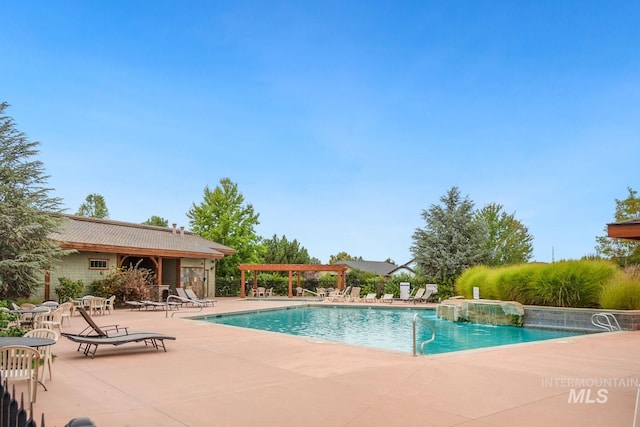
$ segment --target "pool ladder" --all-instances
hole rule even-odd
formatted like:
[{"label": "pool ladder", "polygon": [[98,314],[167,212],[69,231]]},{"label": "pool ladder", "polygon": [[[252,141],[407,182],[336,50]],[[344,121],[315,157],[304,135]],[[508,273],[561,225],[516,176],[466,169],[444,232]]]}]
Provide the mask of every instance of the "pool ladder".
[{"label": "pool ladder", "polygon": [[591,323],[595,326],[608,332],[618,331],[622,330],[614,314],[606,312],[600,313],[594,313],[591,318]]},{"label": "pool ladder", "polygon": [[424,346],[430,342],[434,341],[436,332],[435,331],[435,327],[432,322],[423,317],[416,313],[413,318],[413,356],[416,357],[417,341],[417,320],[419,319],[424,322],[430,327],[432,334],[430,339],[423,341],[420,345],[420,354],[424,354]]}]

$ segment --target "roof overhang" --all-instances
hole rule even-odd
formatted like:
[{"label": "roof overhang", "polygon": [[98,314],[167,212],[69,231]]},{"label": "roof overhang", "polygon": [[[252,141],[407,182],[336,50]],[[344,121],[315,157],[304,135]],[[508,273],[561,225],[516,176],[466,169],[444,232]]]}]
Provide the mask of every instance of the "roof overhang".
[{"label": "roof overhang", "polygon": [[74,249],[80,251],[85,251],[111,253],[145,256],[156,256],[176,258],[196,258],[219,259],[223,258],[224,254],[219,252],[196,252],[188,251],[166,250],[147,248],[141,248],[120,246],[97,244],[66,242],[57,242],[62,249]]},{"label": "roof overhang", "polygon": [[621,238],[635,240],[640,240],[640,218],[621,222],[607,224],[607,233],[609,237],[616,238]]}]

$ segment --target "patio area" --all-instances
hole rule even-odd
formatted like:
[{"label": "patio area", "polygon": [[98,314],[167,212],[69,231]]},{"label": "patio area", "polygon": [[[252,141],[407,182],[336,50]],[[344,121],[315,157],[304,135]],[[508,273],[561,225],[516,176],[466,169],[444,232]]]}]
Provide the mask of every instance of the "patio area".
[{"label": "patio area", "polygon": [[[186,313],[191,309],[182,309],[171,319],[162,311],[131,311],[123,308],[110,315],[94,317],[97,323],[127,325],[132,330],[146,330],[176,336],[177,341],[166,341],[167,352],[156,351],[139,344],[100,347],[94,360],[76,351],[77,345],[62,337],[54,347],[53,380],[45,382],[49,391],[39,390],[34,410],[36,419],[44,412],[47,426],[63,426],[74,417],[88,417],[98,426],[351,426],[542,426],[632,426],[640,369],[640,332],[619,332],[432,356],[419,356],[381,351],[293,336],[191,321],[182,318],[198,314],[231,312],[301,303],[284,301],[258,301],[219,298],[215,307],[205,309],[200,313]],[[66,332],[80,331],[87,324],[76,315]],[[27,388],[19,382],[19,392]]]}]

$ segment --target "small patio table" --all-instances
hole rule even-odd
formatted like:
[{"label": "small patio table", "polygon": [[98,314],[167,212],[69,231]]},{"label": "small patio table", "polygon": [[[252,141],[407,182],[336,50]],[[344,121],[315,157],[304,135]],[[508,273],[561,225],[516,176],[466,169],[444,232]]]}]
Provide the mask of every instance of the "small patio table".
[{"label": "small patio table", "polygon": [[0,337],[0,348],[9,346],[18,345],[33,347],[49,346],[54,344],[57,342],[53,339],[47,338],[25,337]]}]

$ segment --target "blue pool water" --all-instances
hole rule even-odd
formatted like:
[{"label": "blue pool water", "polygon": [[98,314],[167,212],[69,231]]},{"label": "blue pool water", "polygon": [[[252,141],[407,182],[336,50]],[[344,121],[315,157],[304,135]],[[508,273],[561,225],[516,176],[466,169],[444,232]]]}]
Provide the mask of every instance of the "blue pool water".
[{"label": "blue pool water", "polygon": [[[433,354],[565,337],[579,335],[580,333],[556,330],[531,329],[505,326],[493,326],[451,322],[436,318],[435,310],[405,309],[333,307],[297,307],[288,309],[266,310],[248,313],[211,316],[198,319],[209,322],[315,338],[394,351],[413,352],[413,317],[417,313],[435,325],[436,339],[424,347],[425,354]],[[427,340],[431,337],[431,328],[418,319],[417,326],[417,343]]]}]

